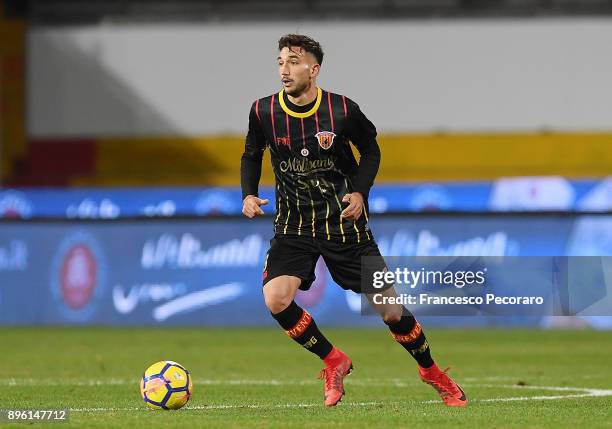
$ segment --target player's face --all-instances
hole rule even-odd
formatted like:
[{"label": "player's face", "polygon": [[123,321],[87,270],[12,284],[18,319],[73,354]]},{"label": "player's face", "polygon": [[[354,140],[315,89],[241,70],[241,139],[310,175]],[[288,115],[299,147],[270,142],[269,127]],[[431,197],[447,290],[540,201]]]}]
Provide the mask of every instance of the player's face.
[{"label": "player's face", "polygon": [[305,51],[299,47],[285,47],[279,53],[278,59],[279,73],[283,87],[286,93],[291,96],[298,96],[306,91],[313,83],[318,73],[320,67],[313,55]]}]

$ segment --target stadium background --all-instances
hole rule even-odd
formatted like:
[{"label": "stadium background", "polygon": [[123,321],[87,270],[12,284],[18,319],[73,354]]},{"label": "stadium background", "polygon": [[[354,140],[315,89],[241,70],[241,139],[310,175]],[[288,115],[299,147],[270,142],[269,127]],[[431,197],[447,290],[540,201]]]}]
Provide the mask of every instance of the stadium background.
[{"label": "stadium background", "polygon": [[[439,366],[453,365],[451,375],[466,391],[471,405],[461,409],[444,407],[434,390],[420,382],[411,357],[390,338],[377,317],[360,316],[358,297],[335,286],[321,263],[314,287],[296,299],[313,314],[325,334],[356,362],[341,406],[326,410],[321,401],[320,361],[285,338],[262,303],[260,280],[263,256],[272,233],[272,215],[249,222],[240,213],[239,164],[251,101],[277,90],[276,42],[281,34],[298,31],[315,36],[327,52],[319,85],[353,98],[378,127],[383,162],[370,198],[372,228],[384,255],[506,255],[523,257],[577,255],[612,256],[612,56],[612,3],[608,0],[111,0],[0,0],[0,345],[0,427],[24,427],[6,421],[7,409],[67,409],[71,428],[217,427],[222,428],[477,428],[610,428],[612,404],[612,340],[612,271],[588,277],[597,286],[584,296],[580,279],[576,303],[607,296],[574,317],[476,316],[420,316]],[[190,369],[196,390],[185,408],[177,412],[152,412],[142,401],[137,388],[144,369],[152,363],[170,358]],[[272,175],[265,155],[261,194],[272,196]],[[508,295],[527,289],[522,282],[506,282]],[[530,271],[522,266],[507,278],[525,278]]]},{"label": "stadium background", "polygon": [[[326,53],[319,85],[354,98],[377,126],[383,159],[371,198],[373,231],[386,255],[612,255],[612,86],[612,56],[607,54],[612,34],[609,1],[467,1],[261,2],[212,0],[200,2],[178,1],[67,2],[57,1],[3,1],[0,25],[0,162],[0,323],[4,325],[273,325],[260,297],[260,272],[271,231],[271,217],[249,222],[240,217],[239,164],[251,101],[279,89],[275,61],[277,37],[288,32],[309,33],[321,41]],[[361,317],[355,296],[336,287],[321,265],[316,288],[298,298],[324,325],[344,326],[379,324],[376,319]],[[552,324],[551,320],[483,319],[468,322],[479,325]],[[264,196],[272,193],[272,173],[266,156],[262,182]],[[588,320],[596,327],[611,327],[608,318]],[[430,324],[455,325],[459,322],[435,317]],[[564,323],[582,325],[586,321],[570,319]]]}]

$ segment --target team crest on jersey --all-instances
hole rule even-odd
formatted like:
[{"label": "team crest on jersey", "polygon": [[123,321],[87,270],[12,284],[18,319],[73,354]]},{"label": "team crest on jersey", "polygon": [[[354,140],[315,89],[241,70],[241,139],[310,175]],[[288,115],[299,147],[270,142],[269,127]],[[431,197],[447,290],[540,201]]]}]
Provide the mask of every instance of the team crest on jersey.
[{"label": "team crest on jersey", "polygon": [[332,132],[326,131],[322,131],[315,134],[315,135],[321,148],[325,149],[325,150],[329,149],[332,145],[333,141],[336,136],[337,135]]}]

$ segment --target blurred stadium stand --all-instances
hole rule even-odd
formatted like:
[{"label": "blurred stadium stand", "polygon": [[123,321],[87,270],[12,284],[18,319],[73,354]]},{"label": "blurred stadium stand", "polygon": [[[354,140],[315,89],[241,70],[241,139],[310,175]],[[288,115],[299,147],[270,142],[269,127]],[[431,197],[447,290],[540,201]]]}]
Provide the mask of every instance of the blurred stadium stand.
[{"label": "blurred stadium stand", "polygon": [[[26,162],[21,162],[7,185],[14,186],[192,186],[198,185],[219,186],[235,186],[239,184],[239,161],[243,148],[243,137],[221,137],[199,138],[164,137],[158,138],[114,138],[55,140],[32,140]],[[489,180],[511,176],[547,176],[556,175],[572,178],[593,178],[609,176],[612,163],[612,137],[607,134],[590,134],[580,133],[559,135],[543,133],[539,134],[491,134],[415,135],[384,135],[378,139],[385,153],[393,155],[383,157],[377,183],[394,182]],[[262,185],[273,185],[274,179],[266,151],[261,181]]]},{"label": "blurred stadium stand", "polygon": [[[582,15],[601,16],[612,13],[612,0],[385,0],[277,1],[219,0],[129,1],[6,0],[2,3],[4,18],[0,21],[1,95],[3,110],[0,116],[2,135],[2,184],[10,186],[79,186],[238,185],[238,158],[242,150],[242,134],[211,133],[170,135],[166,132],[142,136],[111,131],[89,132],[66,135],[60,133],[34,134],[26,132],[25,37],[27,31],[49,26],[96,25],[100,23],[160,22],[246,20],[256,23],[271,19],[281,20],[289,18],[334,20],[456,17],[469,18]],[[607,176],[612,168],[612,136],[606,131],[582,130],[560,133],[553,128],[542,130],[515,131],[511,128],[501,133],[449,132],[443,129],[429,132],[387,132],[381,129],[380,142],[386,152],[395,156],[384,156],[379,176],[381,182],[421,181],[486,180],[510,176],[557,175],[574,178]],[[272,185],[273,178],[270,169],[265,168],[262,184]],[[80,74],[98,73],[97,69],[85,70]],[[131,89],[118,87],[114,91],[126,91]],[[66,45],[66,53],[76,48]],[[123,85],[118,78],[114,85]]]},{"label": "blurred stadium stand", "polygon": [[[14,165],[26,156],[27,148],[25,110],[25,42],[26,26],[22,19],[14,19],[15,13],[5,13],[4,5],[0,3],[0,182],[12,176]],[[13,12],[23,13],[23,10],[13,9]]]},{"label": "blurred stadium stand", "polygon": [[[4,0],[4,18],[0,23],[0,38],[2,105],[2,183],[6,186],[155,186],[194,185],[225,186],[238,184],[238,168],[243,136],[238,131],[193,133],[175,131],[172,124],[158,132],[118,132],[102,125],[93,131],[66,133],[58,131],[63,124],[92,121],[96,115],[117,118],[116,122],[135,121],[150,108],[145,102],[136,100],[124,112],[115,108],[126,100],[106,100],[108,93],[131,93],[131,87],[104,68],[99,55],[85,52],[70,39],[40,37],[40,46],[26,47],[26,31],[42,33],[48,28],[72,28],[76,25],[97,29],[102,22],[129,27],[130,23],[248,21],[254,23],[298,18],[302,20],[334,20],[420,18],[482,18],[540,16],[601,16],[612,13],[612,0],[447,0],[281,1],[277,0],[129,1]],[[607,130],[583,128],[561,133],[554,127],[506,129],[501,133],[447,131],[442,123],[442,129],[430,128],[424,132],[411,130],[390,132],[379,126],[380,142],[386,154],[379,175],[380,182],[475,180],[486,180],[509,176],[557,175],[574,178],[606,177],[612,169],[612,135]],[[41,97],[31,86],[37,75],[58,81],[42,82],[46,87],[62,89],[45,93],[48,99],[26,119],[25,65],[27,58],[39,67],[30,76],[30,91]],[[86,101],[103,106],[99,111],[77,100],[72,108],[85,111],[81,116],[62,112],[63,106],[54,106],[55,95],[81,91],[93,86],[91,100],[83,96]],[[32,132],[38,117],[47,117],[59,124],[46,132]],[[261,183],[271,185],[273,180],[270,169],[265,167]],[[164,122],[164,118],[151,107],[151,122]],[[51,64],[47,74],[43,61],[50,59],[61,64]],[[51,48],[56,50],[55,57],[40,55]],[[70,89],[67,79],[75,79],[76,89]],[[79,81],[88,77],[93,85]],[[429,104],[444,102],[440,97]],[[39,39],[30,36],[30,44]],[[111,41],[109,50],[118,43]],[[100,83],[103,77],[110,81]]]},{"label": "blurred stadium stand", "polygon": [[33,22],[48,24],[93,23],[108,20],[132,21],[207,20],[215,21],[220,20],[283,19],[298,16],[303,19],[370,19],[375,18],[392,19],[412,17],[417,18],[440,17],[474,17],[591,15],[612,14],[612,3],[608,0],[359,0],[298,0],[294,1],[278,0],[153,0],[149,1],[137,0],[74,1],[60,0],[31,0],[27,1],[9,1],[15,13],[28,15]]}]

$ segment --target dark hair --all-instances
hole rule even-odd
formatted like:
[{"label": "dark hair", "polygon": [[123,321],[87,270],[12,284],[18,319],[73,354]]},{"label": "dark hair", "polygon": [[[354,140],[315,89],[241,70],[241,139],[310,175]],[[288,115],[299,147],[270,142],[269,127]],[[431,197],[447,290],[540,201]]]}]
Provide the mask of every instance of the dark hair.
[{"label": "dark hair", "polygon": [[313,54],[317,60],[319,64],[322,64],[324,54],[321,46],[318,42],[311,38],[307,36],[298,34],[288,34],[279,38],[278,47],[279,51],[286,47],[290,48],[293,47],[299,47],[303,48],[307,52]]}]

